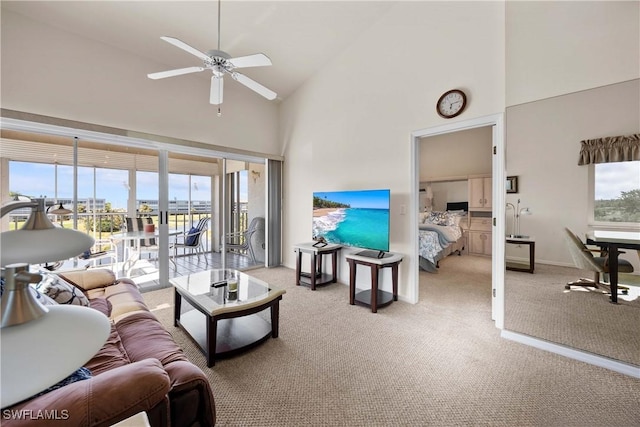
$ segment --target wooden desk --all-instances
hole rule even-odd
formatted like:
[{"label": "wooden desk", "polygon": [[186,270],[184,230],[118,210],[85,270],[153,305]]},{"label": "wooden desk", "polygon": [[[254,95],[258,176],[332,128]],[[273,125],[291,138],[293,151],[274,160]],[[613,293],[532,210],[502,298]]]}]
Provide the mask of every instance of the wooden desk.
[{"label": "wooden desk", "polygon": [[[303,243],[294,245],[294,250],[297,254],[296,271],[296,286],[303,285],[309,285],[312,290],[316,291],[316,286],[331,283],[337,283],[337,253],[343,246],[336,244],[328,244],[323,247],[319,247],[313,246],[313,242],[309,243]],[[323,258],[324,255],[331,255],[332,265],[332,270],[331,275],[322,272]],[[310,271],[307,273],[302,271],[302,253],[307,253],[311,255]]]},{"label": "wooden desk", "polygon": [[[370,306],[373,313],[377,313],[377,308],[383,307],[390,304],[398,299],[398,266],[403,259],[402,255],[389,253],[383,258],[375,258],[358,255],[354,253],[345,256],[350,266],[350,304],[353,305],[357,302],[366,305]],[[357,265],[362,265],[370,267],[371,271],[371,289],[367,290],[361,291],[356,294],[356,279]],[[378,289],[379,281],[379,270],[388,267],[392,269],[392,293],[386,292]]]},{"label": "wooden desk", "polygon": [[619,253],[618,249],[622,248],[640,250],[640,232],[609,231],[595,230],[587,234],[587,243],[596,245],[602,248],[606,248],[609,254],[609,278],[611,293],[610,299],[612,303],[617,304],[618,270],[618,257]]},{"label": "wooden desk", "polygon": [[506,263],[506,270],[525,272],[533,274],[535,266],[535,243],[534,239],[530,238],[515,238],[507,237],[505,242],[509,244],[528,245],[529,247],[529,263],[528,267],[521,267],[520,264],[509,262]]}]

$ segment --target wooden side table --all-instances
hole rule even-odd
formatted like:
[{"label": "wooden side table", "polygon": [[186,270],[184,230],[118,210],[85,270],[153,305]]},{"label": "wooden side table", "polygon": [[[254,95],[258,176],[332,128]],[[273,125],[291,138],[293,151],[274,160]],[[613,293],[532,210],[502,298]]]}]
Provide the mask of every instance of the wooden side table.
[{"label": "wooden side table", "polygon": [[[296,285],[309,285],[312,290],[316,290],[316,286],[337,282],[337,253],[343,246],[336,244],[328,244],[323,247],[315,247],[312,242],[304,243],[294,245],[294,250],[297,254],[296,271]],[[322,272],[322,261],[324,255],[331,255],[332,269],[331,275]],[[302,272],[302,257],[303,253],[307,253],[311,255],[310,272]]]},{"label": "wooden side table", "polygon": [[[386,257],[382,258],[375,258],[358,255],[354,253],[345,256],[350,266],[350,304],[353,305],[357,302],[364,305],[370,306],[373,313],[376,313],[378,308],[388,305],[398,300],[398,266],[404,257],[398,254],[388,253]],[[371,270],[371,289],[359,291],[356,295],[356,274],[358,265],[368,266]],[[383,268],[392,268],[392,293],[384,291],[378,289],[379,281],[379,271]]]},{"label": "wooden side table", "polygon": [[523,272],[527,272],[533,274],[535,266],[535,241],[531,238],[511,238],[507,237],[505,242],[509,244],[528,245],[529,247],[529,262],[528,266],[522,264],[511,262],[506,262],[506,270],[516,271]]}]

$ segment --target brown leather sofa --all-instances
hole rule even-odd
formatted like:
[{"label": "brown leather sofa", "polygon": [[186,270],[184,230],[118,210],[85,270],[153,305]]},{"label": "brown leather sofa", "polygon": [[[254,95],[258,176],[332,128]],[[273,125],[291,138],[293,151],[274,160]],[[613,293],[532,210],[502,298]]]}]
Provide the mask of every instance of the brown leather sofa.
[{"label": "brown leather sofa", "polygon": [[[143,411],[147,413],[151,426],[213,426],[215,422],[214,398],[209,383],[201,370],[189,361],[168,332],[148,309],[136,285],[128,279],[117,280],[110,270],[98,269],[60,274],[68,281],[83,290],[91,302],[91,307],[105,313],[112,321],[111,334],[103,347],[85,366],[92,371],[92,378],[76,382],[30,400],[2,409],[2,427],[9,426],[109,426]],[[42,355],[44,369],[49,361]],[[39,414],[46,418],[37,419]],[[33,372],[37,376],[37,366]]]}]

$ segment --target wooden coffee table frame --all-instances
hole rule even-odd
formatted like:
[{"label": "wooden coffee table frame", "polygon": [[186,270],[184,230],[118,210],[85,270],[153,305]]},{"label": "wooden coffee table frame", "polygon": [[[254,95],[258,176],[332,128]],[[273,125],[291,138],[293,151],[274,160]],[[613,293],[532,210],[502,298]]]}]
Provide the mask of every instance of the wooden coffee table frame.
[{"label": "wooden coffee table frame", "polygon": [[[214,366],[216,358],[230,357],[258,345],[270,337],[277,338],[279,333],[279,305],[282,295],[276,297],[259,305],[236,311],[222,313],[213,315],[203,310],[192,300],[191,295],[175,286],[174,314],[174,326],[182,328],[187,334],[202,350],[206,356],[208,368]],[[182,299],[184,298],[194,310],[181,315]],[[257,314],[270,308],[271,324]],[[223,334],[218,332],[219,327],[224,330]]]}]

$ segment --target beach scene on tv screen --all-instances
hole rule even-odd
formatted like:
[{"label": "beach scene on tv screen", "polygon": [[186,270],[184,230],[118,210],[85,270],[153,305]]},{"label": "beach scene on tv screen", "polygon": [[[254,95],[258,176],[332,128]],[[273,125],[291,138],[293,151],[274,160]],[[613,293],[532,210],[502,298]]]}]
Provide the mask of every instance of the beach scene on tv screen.
[{"label": "beach scene on tv screen", "polygon": [[390,194],[389,190],[358,190],[354,191],[313,192],[313,238],[324,237],[327,242],[369,249],[384,251],[389,251],[389,212]]}]

